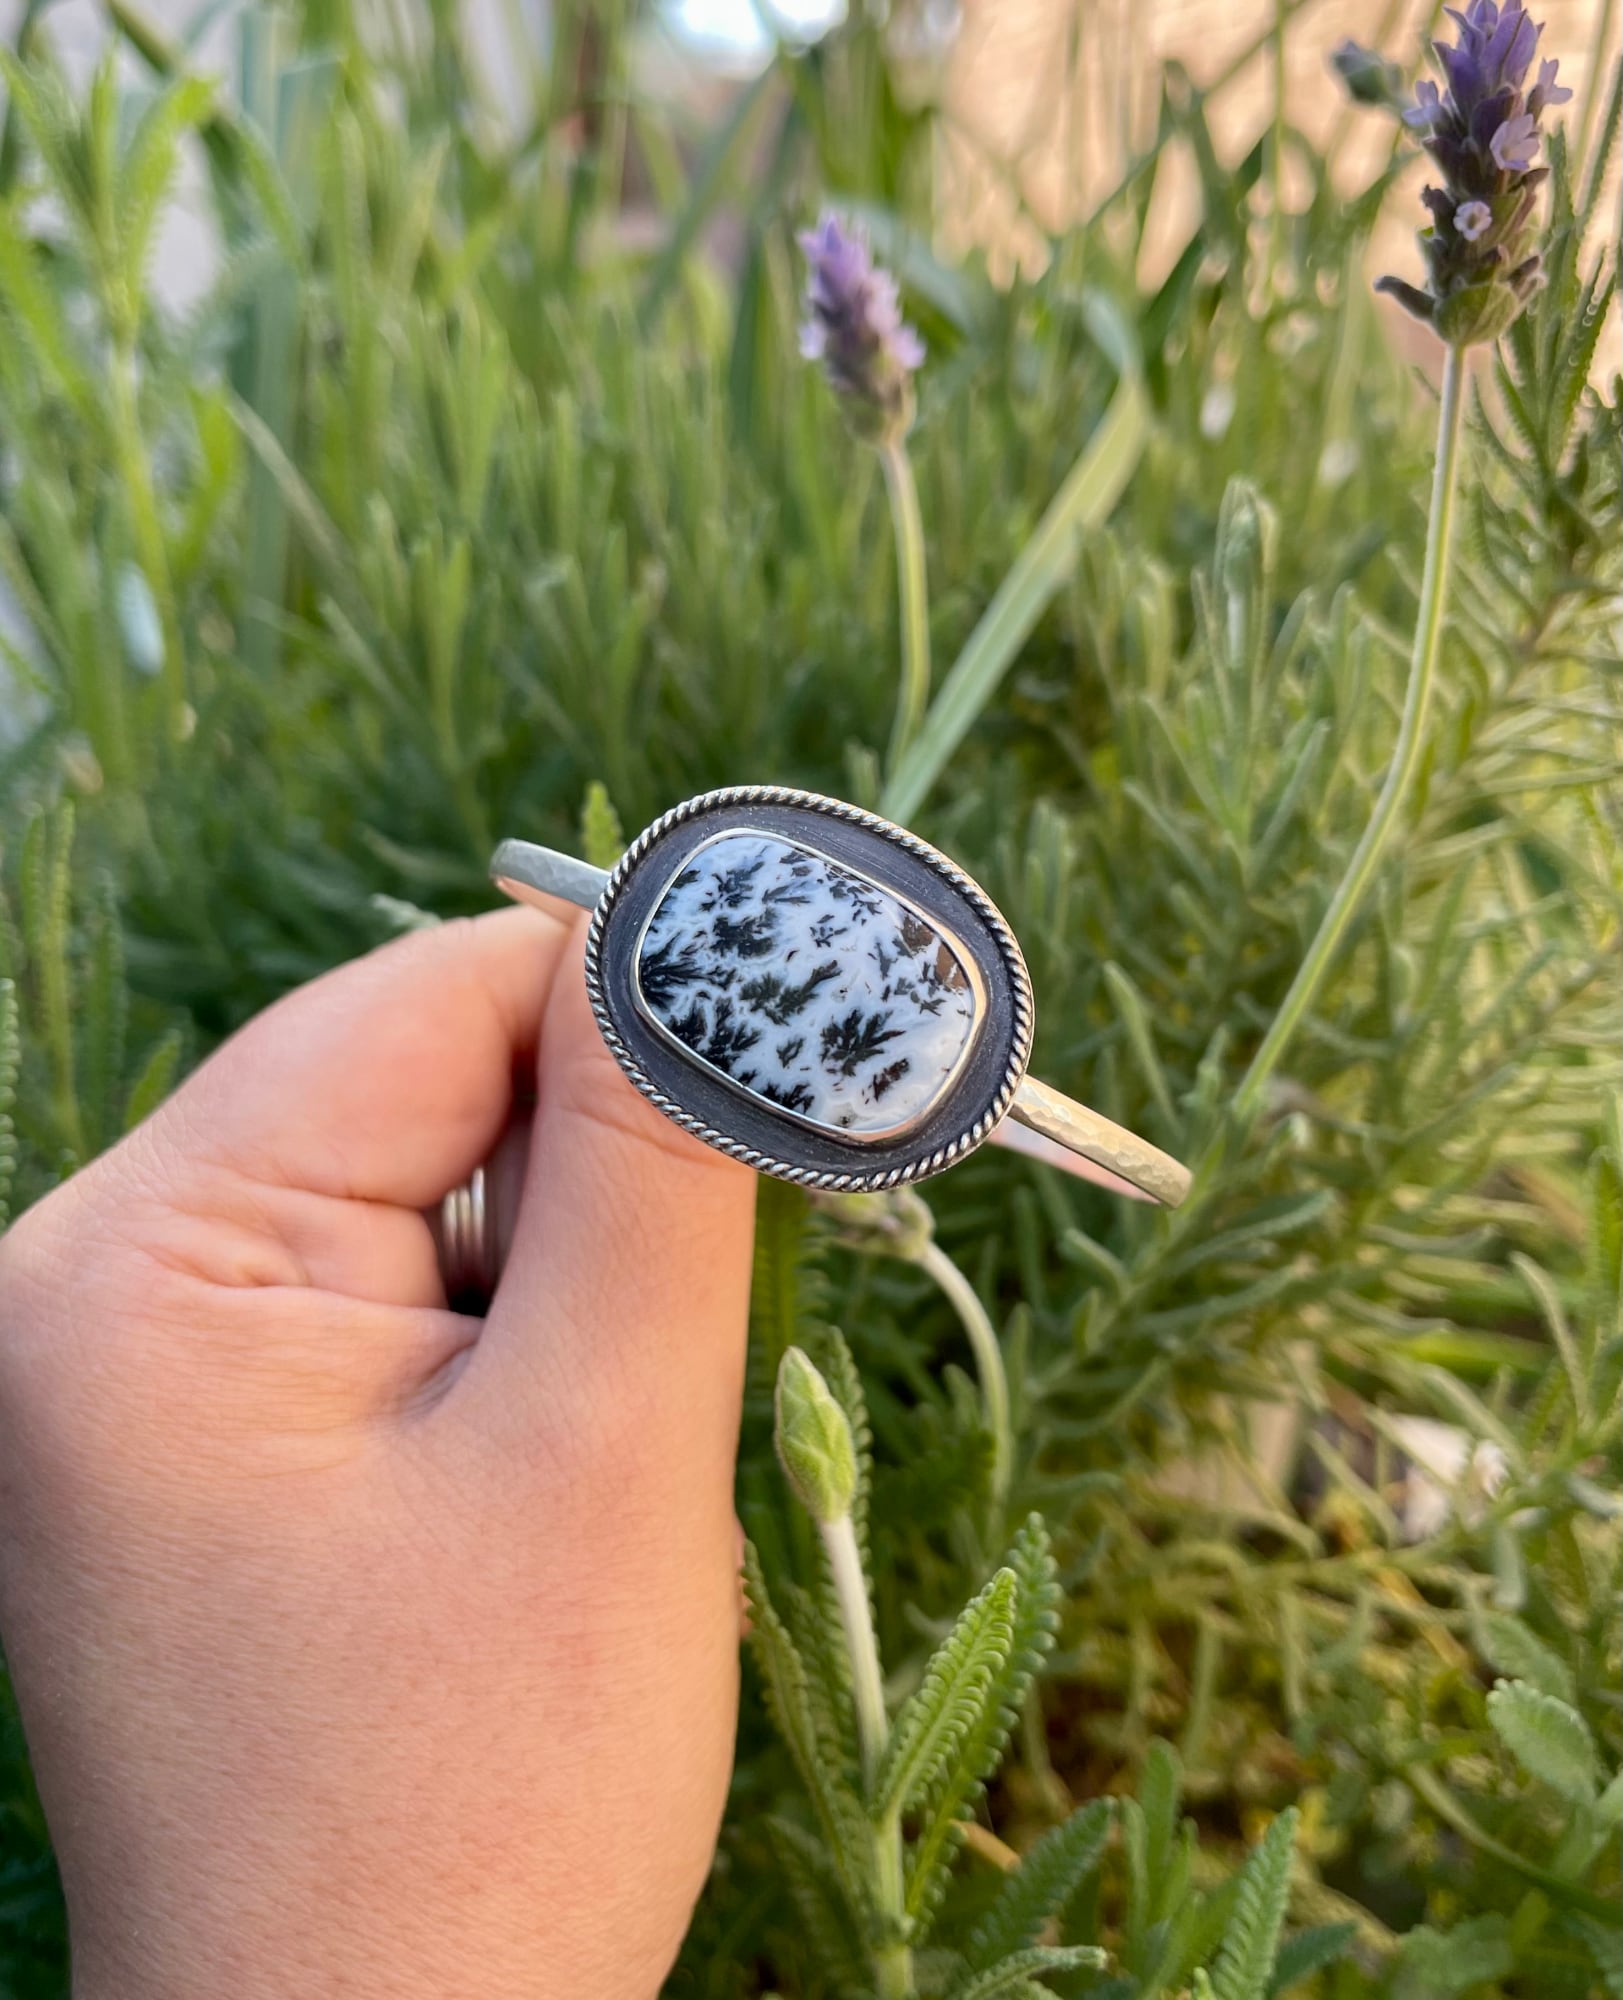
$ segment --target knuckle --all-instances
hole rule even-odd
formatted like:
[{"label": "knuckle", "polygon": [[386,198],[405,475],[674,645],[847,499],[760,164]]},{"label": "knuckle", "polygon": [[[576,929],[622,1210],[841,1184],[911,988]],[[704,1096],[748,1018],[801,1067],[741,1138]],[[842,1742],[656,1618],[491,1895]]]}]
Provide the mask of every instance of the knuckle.
[{"label": "knuckle", "polygon": [[109,1157],[88,1167],[35,1204],[0,1239],[0,1413],[22,1421],[36,1443],[101,1430],[120,1406],[127,1410],[151,1397],[131,1392],[151,1374],[160,1343],[153,1335],[180,1324],[193,1306],[183,1274],[152,1256],[144,1246],[155,1198],[149,1188]]}]

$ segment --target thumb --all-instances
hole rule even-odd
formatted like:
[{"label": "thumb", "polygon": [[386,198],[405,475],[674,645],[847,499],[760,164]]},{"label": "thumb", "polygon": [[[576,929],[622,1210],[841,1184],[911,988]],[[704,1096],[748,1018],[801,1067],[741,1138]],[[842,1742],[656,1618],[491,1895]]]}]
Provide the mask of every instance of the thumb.
[{"label": "thumb", "polygon": [[635,1436],[641,1456],[664,1441],[677,1461],[669,1476],[726,1475],[721,1495],[728,1507],[743,1376],[754,1205],[755,1173],[687,1135],[635,1091],[604,1044],[586,997],[582,923],[551,989],[539,1043],[536,1116],[511,1250],[467,1373],[466,1389],[491,1396],[534,1446],[537,1436],[568,1430],[571,1456]]}]

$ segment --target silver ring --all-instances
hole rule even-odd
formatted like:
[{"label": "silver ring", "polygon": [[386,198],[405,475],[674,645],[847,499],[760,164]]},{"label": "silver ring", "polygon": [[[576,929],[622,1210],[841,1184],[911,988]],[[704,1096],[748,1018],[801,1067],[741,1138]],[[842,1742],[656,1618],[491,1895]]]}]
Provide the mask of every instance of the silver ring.
[{"label": "silver ring", "polygon": [[490,1213],[486,1198],[486,1172],[483,1166],[476,1169],[469,1180],[445,1195],[439,1210],[437,1236],[440,1265],[447,1298],[452,1303],[491,1296],[499,1276],[496,1249],[489,1226]]},{"label": "silver ring", "polygon": [[429,1217],[448,1305],[461,1311],[483,1313],[494,1295],[517,1224],[529,1151],[530,1116],[522,1109],[514,1115],[486,1161],[466,1181],[448,1193]]},{"label": "silver ring", "polygon": [[605,1041],[633,1086],[684,1130],[761,1172],[822,1190],[887,1188],[936,1175],[993,1139],[1125,1193],[1176,1206],[1190,1189],[1189,1171],[1158,1148],[1027,1075],[1035,1015],[1030,979],[1014,933],[979,884],[936,848],[876,815],[825,796],[778,787],[738,786],[697,796],[664,814],[635,839],[611,873],[520,840],[503,841],[490,863],[496,886],[521,902],[561,898],[593,911],[585,952],[588,995]]}]

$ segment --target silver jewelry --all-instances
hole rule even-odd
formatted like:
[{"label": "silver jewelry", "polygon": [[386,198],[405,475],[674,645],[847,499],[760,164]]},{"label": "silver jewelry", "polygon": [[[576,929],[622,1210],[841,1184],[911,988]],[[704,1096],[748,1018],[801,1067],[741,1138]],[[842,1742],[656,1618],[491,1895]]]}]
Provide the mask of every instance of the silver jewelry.
[{"label": "silver jewelry", "polygon": [[441,1203],[435,1230],[441,1271],[448,1300],[454,1303],[462,1300],[487,1298],[493,1293],[499,1273],[486,1196],[486,1174],[484,1166],[475,1169],[469,1180],[447,1194]]},{"label": "silver jewelry", "polygon": [[611,873],[518,839],[501,843],[489,867],[496,885],[520,902],[559,898],[593,910],[585,951],[588,995],[604,1039],[634,1087],[689,1133],[762,1172],[822,1190],[887,1188],[940,1173],[991,1138],[1123,1191],[1175,1206],[1189,1190],[1189,1171],[1161,1150],[1027,1075],[1035,1015],[1029,977],[1014,933],[981,888],[949,859],[915,835],[864,810],[820,795],[777,787],[739,786],[704,794],[669,810],[635,839]]},{"label": "silver jewelry", "polygon": [[429,1219],[435,1241],[447,1302],[459,1310],[483,1312],[493,1297],[516,1227],[527,1166],[531,1126],[528,1110],[517,1108],[489,1156],[468,1180],[447,1194]]}]

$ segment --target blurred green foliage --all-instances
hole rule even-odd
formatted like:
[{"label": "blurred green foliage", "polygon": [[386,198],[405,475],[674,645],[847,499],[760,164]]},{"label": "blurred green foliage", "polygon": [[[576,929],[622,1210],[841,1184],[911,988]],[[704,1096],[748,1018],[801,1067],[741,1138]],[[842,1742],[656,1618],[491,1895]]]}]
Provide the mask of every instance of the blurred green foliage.
[{"label": "blurred green foliage", "polygon": [[[416,919],[484,906],[487,850],[505,832],[596,851],[707,785],[780,780],[877,803],[895,688],[896,594],[882,483],[795,352],[795,228],[831,195],[865,217],[931,347],[912,450],[929,544],[934,656],[955,659],[1129,379],[1147,415],[1118,504],[1059,549],[1019,647],[979,676],[913,822],[985,881],[1024,940],[1040,1002],[1040,1072],[1202,1167],[1192,1200],[1170,1218],[986,1153],[929,1188],[938,1234],[1002,1332],[1017,1424],[1013,1519],[1039,1509],[1057,1561],[1059,1625],[952,1881],[948,1937],[996,1926],[1004,1863],[1090,1797],[1125,1799],[1063,1883],[1062,1936],[1111,1958],[1042,1972],[1059,1995],[1179,1995],[1238,1904],[1241,1857],[1288,1806],[1300,1813],[1278,1972],[1217,1958],[1213,1991],[1401,1999],[1620,1996],[1619,1263],[1623,1223],[1616,1085],[1619,384],[1594,372],[1613,276],[1588,250],[1606,162],[1554,147],[1547,291],[1476,384],[1464,532],[1422,789],[1341,965],[1251,1130],[1226,1108],[1366,820],[1394,733],[1422,545],[1431,413],[1366,295],[1362,255],[1390,176],[1348,199],[1284,117],[1245,159],[1221,160],[1199,88],[1168,70],[1157,145],[1033,276],[1001,286],[932,252],[934,113],[895,88],[882,31],[864,18],[773,64],[710,135],[638,92],[625,10],[561,4],[546,56],[514,46],[526,107],[512,128],[485,111],[450,0],[427,0],[371,33],[345,0],[244,15],[234,84],[213,88],[120,0],[110,6],[125,61],[70,93],[32,10],[7,73],[0,153],[0,844],[0,1173],[24,1204],[143,1115],[189,1062],[279,992]],[[875,1441],[870,1517],[879,1631],[899,1696],[990,1568],[980,1534],[989,1457],[959,1321],[914,1265],[851,1255],[796,1195],[765,1186],[740,1505],[775,1594],[816,1587],[814,1552],[772,1465],[770,1389],[784,1347],[850,1340]],[[840,1966],[808,1961],[795,1862],[813,1821],[752,1685],[727,1829],[673,1994],[836,1993]],[[65,1993],[62,1917],[15,1719],[0,1705],[0,1993]],[[165,309],[147,269],[184,158],[202,171],[222,262],[199,306]],[[1201,168],[1202,222],[1155,290],[1137,282],[1160,154],[1175,146]],[[1307,206],[1269,219],[1272,146],[1308,164]],[[1460,1462],[1422,1494],[1415,1461],[1441,1434]],[[1298,1437],[1288,1464],[1257,1449],[1275,1419]],[[629,188],[662,226],[625,225]]]}]

